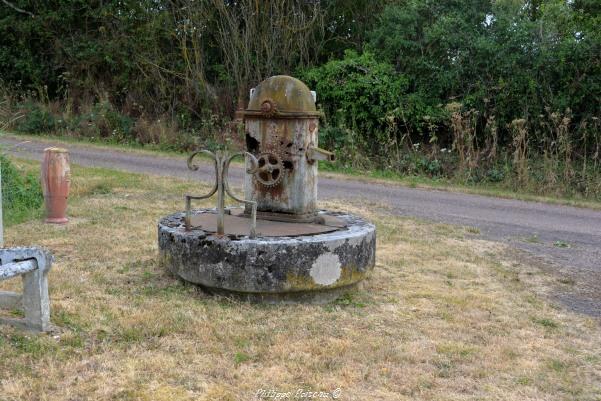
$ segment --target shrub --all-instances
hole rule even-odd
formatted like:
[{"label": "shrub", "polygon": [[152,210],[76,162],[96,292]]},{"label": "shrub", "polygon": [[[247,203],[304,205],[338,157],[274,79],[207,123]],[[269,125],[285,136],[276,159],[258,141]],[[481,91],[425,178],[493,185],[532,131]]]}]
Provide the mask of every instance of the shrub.
[{"label": "shrub", "polygon": [[41,186],[37,175],[30,173],[26,173],[20,172],[6,156],[0,153],[0,165],[2,176],[2,191],[3,213],[6,225],[12,225],[28,219],[35,215],[39,210],[43,202],[43,198]]},{"label": "shrub", "polygon": [[15,130],[19,132],[34,134],[51,133],[57,128],[57,122],[55,116],[46,109],[41,103],[29,102],[22,105],[21,106],[23,118],[18,120],[15,126]]},{"label": "shrub", "polygon": [[393,65],[386,62],[378,61],[372,53],[366,52],[360,55],[353,51],[347,51],[343,60],[333,60],[321,66],[301,71],[299,75],[311,88],[317,91],[318,101],[325,114],[326,122],[320,138],[326,147],[338,149],[344,161],[363,152],[363,156],[382,165],[388,164],[388,160],[396,158],[400,148],[408,134],[420,134],[443,120],[446,116],[446,111],[437,105],[432,105],[421,93],[408,93],[408,78],[403,74],[396,72]]},{"label": "shrub", "polygon": [[109,102],[104,101],[95,104],[89,112],[78,115],[66,121],[67,129],[71,135],[84,137],[94,139],[102,139],[115,142],[134,142],[133,131],[134,123],[133,119],[117,111]]},{"label": "shrub", "polygon": [[343,130],[348,130],[343,143],[339,139],[324,137],[331,142],[327,145],[337,145],[343,147],[354,142],[363,147],[377,147],[383,145],[387,142],[387,116],[393,112],[399,105],[399,101],[406,89],[406,80],[404,76],[395,72],[393,66],[387,63],[378,62],[370,52],[360,55],[352,51],[347,51],[344,59],[331,61],[319,67],[312,68],[301,73],[303,80],[313,89],[317,91],[319,101],[326,115],[328,125]]}]

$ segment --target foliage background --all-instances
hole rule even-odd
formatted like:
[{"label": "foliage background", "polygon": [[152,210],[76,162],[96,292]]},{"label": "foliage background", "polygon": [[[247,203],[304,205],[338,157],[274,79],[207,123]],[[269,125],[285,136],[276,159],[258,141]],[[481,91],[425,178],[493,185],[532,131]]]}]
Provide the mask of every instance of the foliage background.
[{"label": "foliage background", "polygon": [[1,99],[0,117],[16,131],[67,135],[114,142],[147,144],[184,151],[200,145],[215,146],[225,137],[237,135],[231,123],[237,108],[244,107],[248,89],[272,74],[292,74],[306,81],[318,94],[319,103],[326,115],[321,132],[321,144],[337,151],[341,168],[378,169],[471,183],[485,183],[549,194],[573,195],[601,199],[599,153],[601,145],[601,3],[596,0],[373,0],[257,1],[193,0],[52,1],[14,0],[0,5],[0,59]]}]

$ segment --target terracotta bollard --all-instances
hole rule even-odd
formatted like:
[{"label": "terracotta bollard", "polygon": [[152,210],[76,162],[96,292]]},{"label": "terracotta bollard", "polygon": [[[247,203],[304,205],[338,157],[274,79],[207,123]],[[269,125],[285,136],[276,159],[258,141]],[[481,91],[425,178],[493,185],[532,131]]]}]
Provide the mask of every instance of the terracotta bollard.
[{"label": "terracotta bollard", "polygon": [[46,223],[63,224],[69,222],[66,216],[67,202],[70,186],[70,177],[69,154],[67,149],[59,148],[46,148],[44,151],[44,156],[41,167],[41,172],[42,186],[46,210]]}]

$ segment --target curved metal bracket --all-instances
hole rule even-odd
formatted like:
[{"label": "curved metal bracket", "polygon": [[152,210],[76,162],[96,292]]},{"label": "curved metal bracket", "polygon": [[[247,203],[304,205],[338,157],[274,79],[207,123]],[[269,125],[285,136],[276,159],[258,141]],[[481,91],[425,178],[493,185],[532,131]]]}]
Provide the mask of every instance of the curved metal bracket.
[{"label": "curved metal bracket", "polygon": [[200,166],[193,164],[193,159],[198,155],[202,153],[206,154],[213,159],[215,168],[216,178],[214,186],[210,192],[206,195],[198,196],[185,195],[186,206],[185,223],[186,231],[190,231],[191,205],[191,200],[198,200],[210,198],[218,190],[219,172],[218,166],[219,162],[217,155],[212,152],[208,150],[203,149],[193,153],[188,157],[187,162],[188,169],[192,171],[197,171]]},{"label": "curved metal bracket", "polygon": [[187,161],[188,168],[194,172],[200,168],[192,162],[195,156],[201,153],[206,154],[213,158],[216,176],[215,184],[212,189],[207,195],[199,196],[185,195],[186,202],[185,223],[186,232],[191,230],[191,199],[205,199],[210,197],[217,192],[218,196],[217,205],[217,235],[224,235],[225,197],[226,193],[234,200],[251,206],[252,211],[249,238],[256,238],[256,218],[257,202],[248,200],[241,199],[234,195],[229,186],[228,177],[229,167],[232,160],[238,156],[249,156],[251,163],[251,167],[246,169],[246,174],[254,174],[258,168],[258,160],[251,154],[247,152],[241,152],[231,155],[224,151],[219,151],[215,153],[203,149],[191,154]]}]

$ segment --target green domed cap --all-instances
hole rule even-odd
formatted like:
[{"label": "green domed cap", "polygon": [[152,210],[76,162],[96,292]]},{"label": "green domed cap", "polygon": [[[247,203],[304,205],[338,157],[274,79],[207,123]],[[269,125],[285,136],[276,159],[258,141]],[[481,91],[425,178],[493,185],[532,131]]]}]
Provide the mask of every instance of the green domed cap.
[{"label": "green domed cap", "polygon": [[253,91],[247,110],[248,114],[254,114],[258,112],[268,117],[280,114],[285,115],[289,113],[304,113],[310,115],[318,115],[312,94],[308,87],[301,81],[293,77],[282,75],[277,75],[269,78],[260,83]]}]

